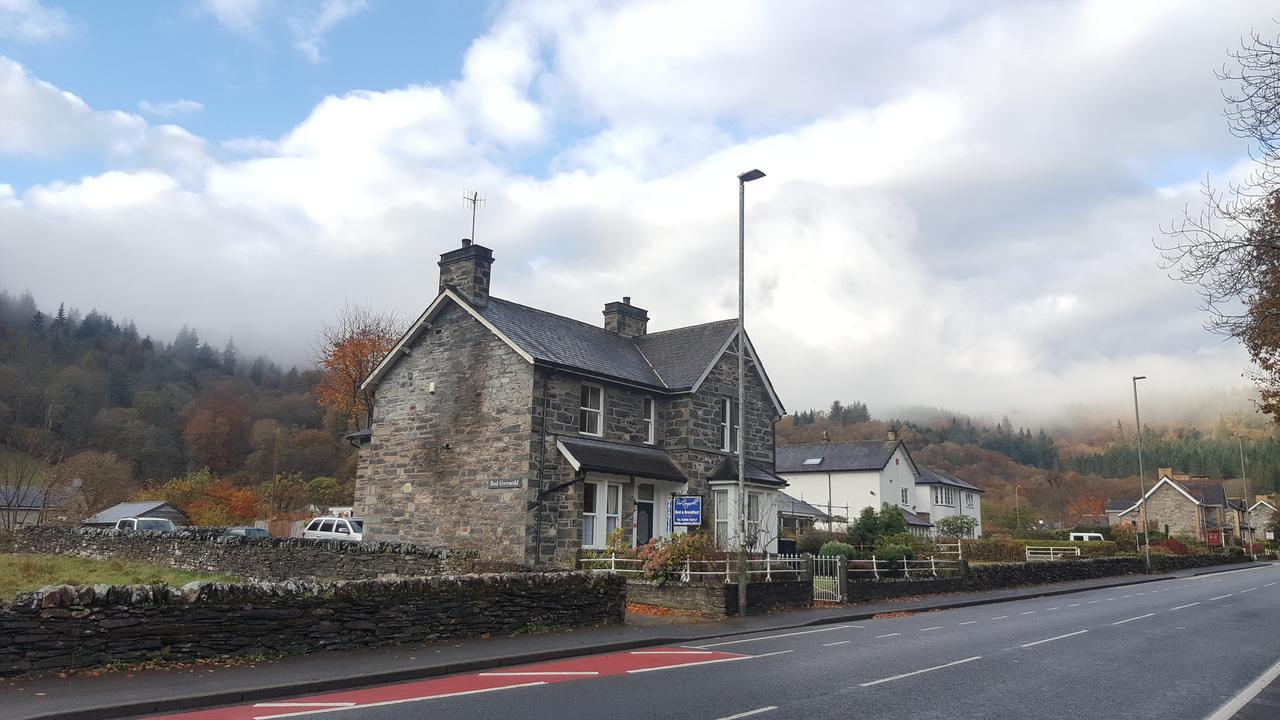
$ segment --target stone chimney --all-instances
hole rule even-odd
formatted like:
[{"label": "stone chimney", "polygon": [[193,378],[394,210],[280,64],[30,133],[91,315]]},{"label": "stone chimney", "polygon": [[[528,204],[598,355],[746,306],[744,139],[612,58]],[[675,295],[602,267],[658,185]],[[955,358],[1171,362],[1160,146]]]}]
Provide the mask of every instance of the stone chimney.
[{"label": "stone chimney", "polygon": [[1170,479],[1174,479],[1174,473],[1172,468],[1158,468],[1157,478],[1169,477]]},{"label": "stone chimney", "polygon": [[448,285],[457,289],[462,295],[476,306],[482,307],[488,304],[493,256],[492,251],[485,247],[473,244],[470,239],[462,239],[460,248],[442,254],[438,264],[440,268],[439,287],[441,291]]},{"label": "stone chimney", "polygon": [[896,427],[891,427],[887,430],[886,437],[887,441],[895,441],[899,439],[898,431],[897,431]]},{"label": "stone chimney", "polygon": [[627,338],[631,338],[644,336],[647,332],[648,312],[631,304],[631,298],[625,295],[621,302],[611,302],[606,304],[603,312],[605,329]]}]

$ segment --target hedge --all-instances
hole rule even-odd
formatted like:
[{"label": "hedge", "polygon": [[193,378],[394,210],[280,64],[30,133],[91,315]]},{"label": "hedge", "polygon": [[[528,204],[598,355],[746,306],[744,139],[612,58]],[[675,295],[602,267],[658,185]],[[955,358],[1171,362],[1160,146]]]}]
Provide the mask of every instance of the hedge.
[{"label": "hedge", "polygon": [[962,555],[965,560],[992,562],[1021,562],[1026,560],[1025,549],[1029,547],[1080,547],[1082,558],[1102,558],[1115,556],[1118,549],[1116,543],[1111,541],[1067,541],[1000,538],[990,538],[978,540],[962,540]]}]

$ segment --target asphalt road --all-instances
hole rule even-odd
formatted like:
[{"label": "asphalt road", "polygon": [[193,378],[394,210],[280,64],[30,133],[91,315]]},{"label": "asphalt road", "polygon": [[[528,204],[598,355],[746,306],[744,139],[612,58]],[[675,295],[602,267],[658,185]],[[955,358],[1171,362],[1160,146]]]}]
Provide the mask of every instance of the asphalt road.
[{"label": "asphalt road", "polygon": [[1206,576],[975,607],[756,635],[705,640],[692,645],[613,654],[248,706],[166,716],[188,720],[240,720],[250,718],[316,718],[322,720],[379,720],[459,718],[725,720],[732,718],[832,718],[1024,720],[1030,718],[1207,719],[1280,661],[1280,633],[1274,632],[1274,611],[1280,604],[1280,565],[1266,565]]}]

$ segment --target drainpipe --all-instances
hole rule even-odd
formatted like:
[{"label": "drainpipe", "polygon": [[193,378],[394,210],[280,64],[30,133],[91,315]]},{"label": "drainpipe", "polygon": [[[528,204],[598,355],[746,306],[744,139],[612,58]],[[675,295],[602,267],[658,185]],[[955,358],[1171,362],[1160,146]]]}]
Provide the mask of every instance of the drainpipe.
[{"label": "drainpipe", "polygon": [[535,538],[536,556],[538,565],[542,565],[542,537],[543,517],[545,505],[542,501],[545,479],[545,464],[547,429],[547,411],[548,407],[547,392],[547,385],[553,373],[549,372],[543,379],[541,391],[542,407],[541,427],[539,449],[539,460],[537,476],[537,505],[535,517]]}]

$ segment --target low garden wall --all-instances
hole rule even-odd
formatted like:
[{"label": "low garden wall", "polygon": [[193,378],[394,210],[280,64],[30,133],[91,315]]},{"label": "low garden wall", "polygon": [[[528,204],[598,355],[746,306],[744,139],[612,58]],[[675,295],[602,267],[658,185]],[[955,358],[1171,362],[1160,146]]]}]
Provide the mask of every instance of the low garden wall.
[{"label": "low garden wall", "polygon": [[[657,606],[719,618],[738,614],[737,583],[688,583],[672,581],[657,585],[644,581],[633,580],[627,583],[627,601]],[[749,615],[762,614],[778,610],[811,607],[813,600],[813,583],[811,579],[789,581],[751,582],[747,585],[748,604],[747,611]]]},{"label": "low garden wall", "polygon": [[300,653],[336,648],[399,644],[487,634],[508,634],[518,630],[619,623],[624,619],[627,583],[617,576],[579,572],[466,575],[388,580],[226,584],[193,582],[179,589],[162,586],[57,586],[18,595],[13,603],[0,603],[0,677],[35,671],[57,671],[155,659],[182,661],[204,658]]},{"label": "low garden wall", "polygon": [[[937,593],[979,591],[1144,573],[1144,562],[1140,556],[1092,559],[978,564],[970,565],[966,562],[962,572],[951,577],[867,580],[862,575],[849,577],[848,592],[849,602],[863,602],[882,599]],[[1249,561],[1247,557],[1231,555],[1185,556],[1153,556],[1151,560],[1153,572],[1165,572]]]},{"label": "low garden wall", "polygon": [[384,542],[351,542],[286,538],[223,537],[205,530],[167,534],[81,527],[36,526],[22,529],[8,535],[8,552],[68,555],[101,559],[114,558],[263,580],[281,580],[295,578],[373,579],[388,576],[420,576],[476,569],[476,554],[436,547]]}]

